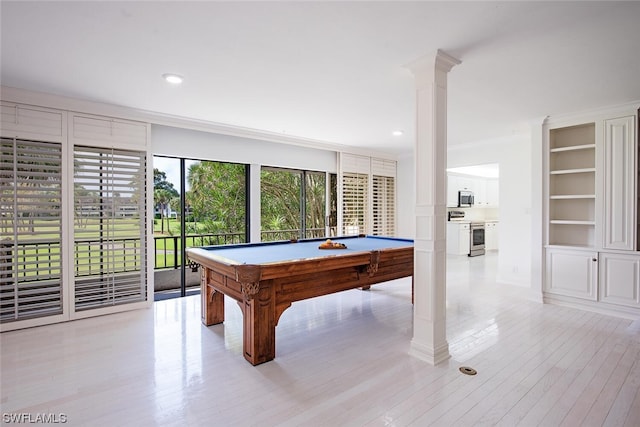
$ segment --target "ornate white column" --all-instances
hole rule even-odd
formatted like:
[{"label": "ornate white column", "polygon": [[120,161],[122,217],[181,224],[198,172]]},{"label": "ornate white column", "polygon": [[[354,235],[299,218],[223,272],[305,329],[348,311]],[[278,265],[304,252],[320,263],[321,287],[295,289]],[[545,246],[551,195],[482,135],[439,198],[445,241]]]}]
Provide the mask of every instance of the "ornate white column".
[{"label": "ornate white column", "polygon": [[414,248],[414,307],[413,334],[409,354],[434,365],[450,358],[446,332],[446,197],[447,176],[446,172],[447,156],[447,75],[453,66],[460,64],[459,60],[439,50],[435,54],[423,57],[407,65],[414,75],[416,83],[417,121],[415,150],[416,198],[416,232]]}]

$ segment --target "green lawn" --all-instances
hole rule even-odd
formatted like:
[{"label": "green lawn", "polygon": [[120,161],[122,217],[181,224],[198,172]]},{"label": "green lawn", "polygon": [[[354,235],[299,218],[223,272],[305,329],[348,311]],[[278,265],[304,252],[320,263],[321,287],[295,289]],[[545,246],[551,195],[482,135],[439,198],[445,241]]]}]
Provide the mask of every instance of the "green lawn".
[{"label": "green lawn", "polygon": [[[99,257],[109,255],[109,268],[115,271],[133,271],[141,269],[140,248],[140,228],[136,218],[116,218],[110,231],[102,227],[98,218],[86,218],[80,224],[76,221],[75,230],[74,261],[77,275],[99,274]],[[60,250],[60,232],[56,229],[58,225],[52,226],[52,222],[44,220],[35,220],[32,225],[38,232],[37,236],[19,235],[18,263],[20,276],[59,276],[61,259]],[[165,234],[160,233],[160,219],[154,219],[155,268],[175,267],[176,256],[180,266],[180,221],[175,219],[165,219]],[[187,247],[221,243],[225,242],[210,241],[187,235]],[[0,235],[11,236],[13,232],[0,226]],[[198,229],[198,224],[189,223],[190,227]],[[104,243],[104,240],[114,239],[114,243]],[[103,244],[99,243],[102,229]],[[24,266],[31,266],[27,270]]]}]

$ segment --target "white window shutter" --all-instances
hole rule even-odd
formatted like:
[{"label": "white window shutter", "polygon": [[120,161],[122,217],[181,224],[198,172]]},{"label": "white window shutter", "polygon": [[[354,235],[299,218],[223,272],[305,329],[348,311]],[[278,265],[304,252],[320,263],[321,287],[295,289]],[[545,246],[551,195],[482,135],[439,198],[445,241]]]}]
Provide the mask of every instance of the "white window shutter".
[{"label": "white window shutter", "polygon": [[372,213],[373,215],[372,234],[377,235],[394,236],[396,231],[396,185],[395,181],[396,171],[396,162],[394,161],[379,159],[372,159]]},{"label": "white window shutter", "polygon": [[75,311],[80,311],[135,302],[145,301],[147,293],[146,208],[146,152],[96,147],[74,146],[74,219]]},{"label": "white window shutter", "polygon": [[81,115],[76,115],[72,116],[71,138],[74,143],[79,143],[86,145],[105,147],[118,147],[132,149],[146,150],[148,141],[148,126],[146,123],[122,120],[97,116]]},{"label": "white window shutter", "polygon": [[350,235],[356,235],[368,232],[368,204],[369,200],[368,193],[368,185],[369,176],[368,174],[349,172],[343,172],[342,177],[342,212],[343,234]]},{"label": "white window shutter", "polygon": [[2,138],[0,144],[0,319],[2,324],[23,320],[63,314],[62,287],[62,144]]},{"label": "white window shutter", "polygon": [[340,157],[340,168],[342,213],[342,233],[349,235],[367,233],[378,235],[394,236],[396,227],[396,162],[394,161],[342,153]]},{"label": "white window shutter", "polygon": [[25,140],[36,140],[48,142],[62,142],[65,132],[63,125],[65,122],[65,113],[61,111],[18,104],[9,103],[4,101],[0,103],[0,132],[2,137],[11,138],[16,137]]}]

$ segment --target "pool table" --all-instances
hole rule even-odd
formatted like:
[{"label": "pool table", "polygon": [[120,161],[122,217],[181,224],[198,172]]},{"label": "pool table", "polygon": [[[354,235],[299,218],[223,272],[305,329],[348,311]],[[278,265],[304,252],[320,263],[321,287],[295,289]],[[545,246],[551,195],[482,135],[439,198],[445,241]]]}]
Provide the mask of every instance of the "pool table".
[{"label": "pool table", "polygon": [[199,247],[186,249],[190,261],[201,266],[201,280],[202,322],[207,326],[224,322],[224,294],[237,301],[243,313],[243,351],[245,359],[255,365],[275,359],[275,328],[282,313],[296,301],[355,288],[367,289],[374,284],[413,275],[413,240],[360,235],[355,237],[341,237],[331,238],[332,242],[345,244],[345,249],[320,249],[319,245],[327,239],[310,239],[262,243]]}]

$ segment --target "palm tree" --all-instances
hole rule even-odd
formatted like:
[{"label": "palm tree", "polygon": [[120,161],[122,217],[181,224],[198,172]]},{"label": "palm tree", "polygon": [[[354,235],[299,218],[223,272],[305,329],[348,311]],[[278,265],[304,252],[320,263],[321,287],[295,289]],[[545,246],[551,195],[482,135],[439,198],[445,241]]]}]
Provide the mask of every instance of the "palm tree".
[{"label": "palm tree", "polygon": [[[163,189],[154,189],[154,202],[155,206],[157,206],[160,211],[161,218],[161,234],[164,234],[164,220],[167,207],[170,201],[173,197],[170,191]],[[170,227],[167,223],[167,229]]]}]

